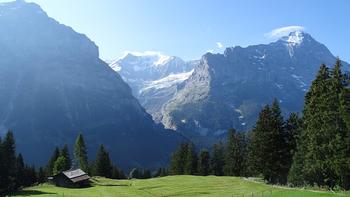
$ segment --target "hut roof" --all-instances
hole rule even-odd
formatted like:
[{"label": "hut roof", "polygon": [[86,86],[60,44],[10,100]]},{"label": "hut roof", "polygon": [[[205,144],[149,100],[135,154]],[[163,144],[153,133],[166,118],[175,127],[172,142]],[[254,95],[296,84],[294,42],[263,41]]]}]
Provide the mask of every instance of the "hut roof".
[{"label": "hut roof", "polygon": [[83,170],[79,169],[75,169],[77,170],[73,170],[63,171],[62,174],[64,175],[68,178],[73,182],[75,183],[78,182],[86,180],[90,178],[87,173],[86,174]]}]

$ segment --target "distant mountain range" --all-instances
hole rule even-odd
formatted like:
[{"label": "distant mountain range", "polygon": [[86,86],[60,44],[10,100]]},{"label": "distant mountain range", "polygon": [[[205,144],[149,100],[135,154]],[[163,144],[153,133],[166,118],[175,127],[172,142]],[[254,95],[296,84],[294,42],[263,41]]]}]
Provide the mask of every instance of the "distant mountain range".
[{"label": "distant mountain range", "polygon": [[[155,111],[150,111],[157,116],[166,127],[182,133],[198,144],[208,146],[218,139],[224,137],[228,128],[233,127],[244,132],[251,129],[262,106],[271,103],[274,98],[279,99],[284,115],[293,112],[301,112],[304,96],[322,63],[332,66],[335,62],[335,58],[325,45],[318,42],[307,33],[300,31],[296,31],[272,43],[249,46],[245,48],[239,47],[227,48],[223,54],[214,54],[208,53],[203,56],[192,73],[185,74],[189,77],[174,88],[165,86],[160,90],[156,88],[152,88],[152,96],[168,90],[175,93],[164,98]],[[147,84],[151,87],[159,81],[159,76],[164,77],[168,83],[171,77],[167,75],[156,75],[151,82],[147,83],[141,88],[134,88],[134,92],[138,92],[137,97],[147,109],[147,105],[142,101],[148,97],[141,90],[147,89]],[[121,71],[127,65],[119,64],[120,73],[133,89],[133,79],[130,83],[129,77],[135,70],[129,69],[126,74]],[[145,64],[138,56],[139,62],[133,60],[134,66]],[[349,70],[349,64],[343,62],[344,70]],[[138,69],[138,75],[142,75]]]},{"label": "distant mountain range", "polygon": [[111,62],[110,67],[119,73],[126,82],[131,86],[134,95],[145,109],[152,115],[155,121],[160,122],[161,116],[160,112],[163,105],[172,98],[182,84],[192,73],[195,66],[199,64],[199,61],[190,61],[186,62],[178,57],[164,55],[158,52],[147,51],[142,53],[138,52],[129,52],[123,57]]},{"label": "distant mountain range", "polygon": [[76,32],[71,28],[61,24],[49,17],[37,4],[20,1],[1,4],[0,9],[0,129],[0,137],[9,129],[13,129],[17,143],[17,151],[22,153],[27,161],[38,166],[46,163],[55,146],[72,145],[80,131],[86,139],[90,159],[94,159],[97,148],[103,143],[109,152],[114,163],[123,168],[139,166],[152,168],[166,165],[170,154],[182,139],[178,134],[164,129],[161,125],[155,124],[150,116],[133,96],[130,88],[117,73],[112,70],[106,63],[99,59],[98,47],[84,35]]}]

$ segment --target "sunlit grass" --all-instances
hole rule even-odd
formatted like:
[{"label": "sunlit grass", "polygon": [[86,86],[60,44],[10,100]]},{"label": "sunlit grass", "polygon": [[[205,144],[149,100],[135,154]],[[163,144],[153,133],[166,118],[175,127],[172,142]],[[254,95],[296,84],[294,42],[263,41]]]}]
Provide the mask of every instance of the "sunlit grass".
[{"label": "sunlit grass", "polygon": [[96,177],[92,179],[92,187],[87,188],[75,189],[62,188],[47,184],[27,188],[22,191],[12,195],[13,196],[33,196],[48,197],[59,196],[76,197],[81,196],[88,197],[111,196],[141,196],[150,197],[177,196],[181,197],[204,196],[213,196],[222,197],[226,196],[257,197],[261,196],[270,197],[313,197],[350,196],[345,194],[337,194],[329,192],[320,192],[286,188],[276,187],[262,183],[252,181],[237,177],[223,177],[209,176],[205,177],[201,176],[167,176],[169,177],[156,178],[144,180],[113,180],[104,178]]}]

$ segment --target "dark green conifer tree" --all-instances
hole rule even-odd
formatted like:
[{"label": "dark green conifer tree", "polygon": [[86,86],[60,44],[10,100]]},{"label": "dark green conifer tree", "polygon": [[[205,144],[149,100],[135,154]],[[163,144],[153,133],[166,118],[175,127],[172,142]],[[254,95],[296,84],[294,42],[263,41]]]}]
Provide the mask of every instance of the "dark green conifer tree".
[{"label": "dark green conifer tree", "polygon": [[60,151],[58,147],[56,147],[48,163],[46,168],[46,172],[47,176],[51,176],[55,174],[53,172],[54,166],[54,165],[56,161],[60,155]]},{"label": "dark green conifer tree", "polygon": [[275,99],[274,100],[271,107],[271,112],[272,118],[271,120],[270,131],[268,132],[270,140],[271,141],[267,142],[271,144],[270,148],[272,148],[265,153],[270,153],[270,158],[267,158],[267,162],[265,168],[263,172],[264,176],[269,178],[265,179],[272,183],[286,184],[287,180],[288,173],[290,166],[289,162],[290,158],[290,151],[288,147],[287,140],[289,137],[285,131],[285,125],[279,104],[279,100]]},{"label": "dark green conifer tree", "polygon": [[2,146],[3,166],[4,169],[2,173],[3,173],[3,186],[5,191],[12,191],[16,189],[16,164],[15,145],[15,141],[12,130],[9,130],[6,135],[3,141]]},{"label": "dark green conifer tree", "polygon": [[63,171],[67,170],[67,165],[68,161],[67,161],[66,157],[62,156],[59,156],[56,161],[55,161],[53,170],[53,174],[57,174]]},{"label": "dark green conifer tree", "polygon": [[61,151],[60,156],[63,156],[66,160],[64,167],[64,170],[69,170],[72,166],[72,162],[70,157],[69,150],[67,144],[65,144]]},{"label": "dark green conifer tree", "polygon": [[288,154],[288,149],[286,149],[287,144],[284,129],[284,123],[278,101],[275,99],[270,109],[268,105],[264,107],[262,111],[260,112],[258,120],[251,134],[251,139],[249,150],[249,169],[250,173],[256,176],[262,174],[263,178],[270,183],[277,183],[284,184],[287,180],[287,176],[288,170],[286,170]]},{"label": "dark green conifer tree", "polygon": [[180,175],[184,174],[185,170],[185,165],[188,153],[189,147],[188,149],[189,145],[188,143],[182,143],[178,149],[178,150],[173,153],[172,156],[170,165],[171,173],[171,174],[176,175]]},{"label": "dark green conifer tree", "polygon": [[112,164],[110,159],[109,154],[105,149],[103,145],[100,145],[99,149],[97,153],[95,164],[95,175],[110,178],[112,174]]},{"label": "dark green conifer tree", "polygon": [[20,187],[24,185],[23,178],[24,173],[25,175],[25,166],[22,155],[20,154],[19,154],[16,159],[16,167],[15,165],[16,170],[15,175],[16,173],[16,188]]},{"label": "dark green conifer tree", "polygon": [[202,150],[200,153],[198,163],[198,175],[205,176],[209,175],[210,171],[210,155],[208,151],[206,150]]},{"label": "dark green conifer tree", "polygon": [[224,174],[225,155],[225,151],[223,143],[221,141],[213,145],[212,151],[211,164],[211,173],[214,175],[219,176],[223,176]]},{"label": "dark green conifer tree", "polygon": [[46,182],[46,175],[43,167],[40,167],[38,173],[38,183],[42,183]]},{"label": "dark green conifer tree", "polygon": [[4,169],[5,171],[4,164],[3,149],[2,140],[0,136],[0,193],[2,193],[2,190],[3,192],[5,185],[4,187],[5,183],[4,185],[5,182],[4,175],[5,174]]},{"label": "dark green conifer tree", "polygon": [[79,134],[76,141],[74,149],[74,153],[75,163],[76,161],[78,165],[83,171],[88,172],[88,161],[87,150],[84,139],[82,135],[83,134]]},{"label": "dark green conifer tree", "polygon": [[[304,127],[300,142],[297,147],[298,151],[303,151],[303,154],[297,153],[300,158],[295,158],[290,172],[289,177],[303,176],[306,184],[315,184],[319,186],[327,186],[331,188],[339,185],[345,188],[349,187],[349,144],[349,131],[346,122],[346,111],[343,106],[344,101],[342,97],[346,88],[344,77],[341,71],[341,61],[338,59],[331,73],[325,65],[321,65],[320,69],[309,91],[306,95],[303,116]],[[290,178],[292,184],[298,185],[298,181],[293,182],[293,179]],[[303,161],[302,165],[300,161]]]},{"label": "dark green conifer tree", "polygon": [[183,152],[185,152],[182,154],[186,154],[184,160],[185,158],[184,165],[184,174],[190,175],[194,175],[196,173],[197,167],[197,162],[198,160],[197,155],[195,149],[195,147],[193,143],[188,143],[187,147],[187,151],[184,150]]},{"label": "dark green conifer tree", "polygon": [[246,147],[244,134],[236,132],[234,129],[229,129],[228,133],[228,137],[226,153],[225,160],[224,168],[224,172],[226,176],[241,176],[244,174],[245,170],[245,153]]}]

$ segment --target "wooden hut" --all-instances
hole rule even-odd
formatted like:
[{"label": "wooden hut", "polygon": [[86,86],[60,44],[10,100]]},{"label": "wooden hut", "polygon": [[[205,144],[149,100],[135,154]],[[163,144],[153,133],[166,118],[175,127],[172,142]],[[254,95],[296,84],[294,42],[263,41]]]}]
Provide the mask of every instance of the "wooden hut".
[{"label": "wooden hut", "polygon": [[51,180],[56,186],[63,187],[74,188],[85,187],[89,185],[89,179],[90,179],[89,175],[82,170],[80,169],[76,169],[74,170],[70,170],[61,172],[55,175],[51,178]]}]

